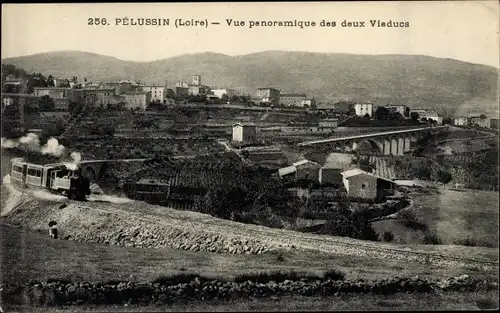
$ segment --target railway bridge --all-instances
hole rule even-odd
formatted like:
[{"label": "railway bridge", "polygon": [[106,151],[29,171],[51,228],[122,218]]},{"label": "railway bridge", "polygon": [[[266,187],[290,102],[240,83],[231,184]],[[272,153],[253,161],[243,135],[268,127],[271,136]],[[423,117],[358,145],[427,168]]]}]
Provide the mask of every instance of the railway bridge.
[{"label": "railway bridge", "polygon": [[319,140],[310,141],[298,143],[297,146],[303,151],[320,150],[332,152],[335,151],[355,151],[359,149],[361,145],[367,146],[372,153],[387,155],[403,155],[412,149],[417,140],[427,135],[448,130],[448,126],[432,126],[430,127],[424,127],[408,129],[376,132],[366,134],[346,136],[341,136]]}]

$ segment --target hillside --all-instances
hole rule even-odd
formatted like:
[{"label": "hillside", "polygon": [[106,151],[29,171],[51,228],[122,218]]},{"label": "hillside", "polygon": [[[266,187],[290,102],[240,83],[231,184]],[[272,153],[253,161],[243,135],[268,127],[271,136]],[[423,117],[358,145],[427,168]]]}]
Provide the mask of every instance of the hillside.
[{"label": "hillside", "polygon": [[31,72],[35,71],[65,77],[75,76],[92,80],[111,80],[121,78],[129,78],[151,83],[163,83],[167,81],[169,86],[173,86],[178,80],[189,80],[191,75],[201,74],[203,83],[216,87],[236,88],[252,94],[258,87],[271,86],[281,88],[282,92],[303,92],[322,101],[337,101],[343,99],[351,99],[357,101],[372,101],[376,103],[404,103],[414,107],[436,108],[443,113],[456,114],[466,114],[468,110],[472,112],[487,112],[492,116],[498,113],[498,85],[498,69],[492,67],[453,60],[417,55],[365,55],[272,51],[268,51],[239,56],[230,56],[213,53],[203,53],[189,54],[148,62],[123,61],[115,58],[91,53],[71,51],[38,54],[14,58],[4,59],[4,63],[12,64]]}]

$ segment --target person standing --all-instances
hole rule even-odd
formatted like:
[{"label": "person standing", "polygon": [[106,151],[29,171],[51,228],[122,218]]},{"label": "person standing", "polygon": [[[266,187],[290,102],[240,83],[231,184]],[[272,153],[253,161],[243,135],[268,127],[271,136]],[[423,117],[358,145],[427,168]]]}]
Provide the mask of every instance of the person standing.
[{"label": "person standing", "polygon": [[52,221],[50,222],[49,223],[49,234],[52,239],[56,239],[58,238],[58,234],[57,223],[58,222]]}]

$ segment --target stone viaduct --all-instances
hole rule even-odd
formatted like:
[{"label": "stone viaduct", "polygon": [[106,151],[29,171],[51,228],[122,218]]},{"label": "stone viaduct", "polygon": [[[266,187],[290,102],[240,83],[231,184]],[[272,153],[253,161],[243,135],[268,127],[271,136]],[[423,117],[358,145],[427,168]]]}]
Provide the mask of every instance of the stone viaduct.
[{"label": "stone viaduct", "polygon": [[350,136],[345,136],[305,142],[296,144],[300,149],[305,151],[313,149],[327,150],[331,152],[338,151],[356,151],[361,144],[367,143],[371,149],[371,153],[387,155],[403,155],[415,146],[418,139],[428,135],[447,130],[447,126],[435,126],[431,127],[427,127],[379,132]]}]

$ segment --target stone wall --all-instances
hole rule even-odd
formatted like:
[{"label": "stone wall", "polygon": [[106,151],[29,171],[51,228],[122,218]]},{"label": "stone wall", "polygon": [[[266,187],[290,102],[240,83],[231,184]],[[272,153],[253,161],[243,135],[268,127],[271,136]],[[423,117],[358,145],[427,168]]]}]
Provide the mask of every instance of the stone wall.
[{"label": "stone wall", "polygon": [[250,280],[242,282],[227,281],[218,279],[209,279],[197,276],[193,278],[187,275],[185,281],[165,282],[135,284],[131,282],[117,282],[100,283],[55,281],[49,282],[35,282],[25,285],[2,285],[2,298],[4,304],[21,304],[34,306],[45,305],[51,306],[58,305],[99,304],[157,304],[170,303],[186,300],[227,300],[241,298],[259,298],[288,295],[317,296],[335,296],[350,293],[392,294],[402,292],[422,293],[431,292],[495,290],[499,288],[497,283],[474,279],[464,275],[443,280],[437,280],[433,281],[417,277],[409,278],[397,278],[374,281],[351,281],[333,280],[329,278],[312,280],[305,278],[300,278],[293,280],[258,282]]}]

